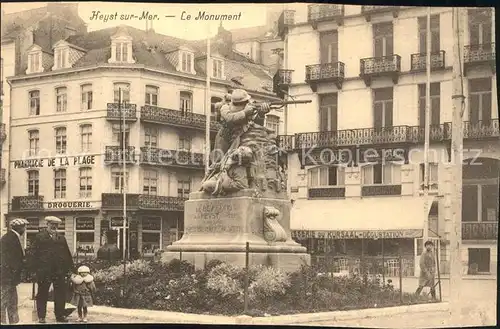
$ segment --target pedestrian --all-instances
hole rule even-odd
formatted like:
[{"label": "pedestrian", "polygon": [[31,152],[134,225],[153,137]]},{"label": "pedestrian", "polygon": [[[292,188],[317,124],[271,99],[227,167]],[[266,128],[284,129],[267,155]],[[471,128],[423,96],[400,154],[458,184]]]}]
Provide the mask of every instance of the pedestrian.
[{"label": "pedestrian", "polygon": [[436,267],[435,258],[433,250],[434,245],[432,241],[426,241],[424,245],[425,249],[420,257],[420,270],[419,285],[416,291],[417,296],[418,294],[419,296],[424,287],[430,287],[430,293],[433,299],[436,299],[435,283],[434,282]]},{"label": "pedestrian", "polygon": [[44,219],[47,225],[46,230],[39,232],[36,236],[31,246],[30,261],[30,266],[35,275],[38,288],[38,292],[36,298],[36,306],[39,323],[46,323],[46,319],[47,302],[49,295],[49,289],[52,284],[54,291],[54,311],[57,322],[68,322],[65,308],[67,285],[66,279],[70,277],[73,266],[73,259],[64,235],[57,232],[58,223],[62,223],[61,219],[54,216],[48,216]]},{"label": "pedestrian", "polygon": [[70,303],[77,307],[79,317],[78,322],[87,322],[88,307],[93,307],[93,298],[96,288],[93,277],[90,273],[89,267],[85,266],[80,266],[77,271],[78,275],[72,274],[71,279],[73,290],[73,295]]},{"label": "pedestrian", "polygon": [[21,274],[24,266],[25,252],[23,248],[23,244],[21,238],[25,232],[26,226],[28,224],[27,220],[20,218],[15,218],[10,223],[10,229],[0,240],[1,256],[0,260],[1,276],[1,313],[0,315],[2,324],[7,324],[7,316],[10,324],[16,324],[19,322],[18,307],[18,299],[17,286],[21,281]]}]

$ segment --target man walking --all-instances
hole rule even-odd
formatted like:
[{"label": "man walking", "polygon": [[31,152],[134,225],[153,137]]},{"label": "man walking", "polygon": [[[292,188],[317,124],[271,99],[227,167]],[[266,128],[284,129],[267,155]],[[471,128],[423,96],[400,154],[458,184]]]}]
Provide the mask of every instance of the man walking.
[{"label": "man walking", "polygon": [[54,310],[57,322],[68,322],[65,312],[66,294],[67,287],[66,280],[71,273],[73,266],[73,259],[64,235],[58,234],[57,231],[58,224],[62,222],[59,218],[53,216],[44,217],[47,224],[46,230],[39,232],[33,240],[30,264],[33,272],[35,273],[38,290],[36,298],[37,312],[40,323],[45,323],[47,303],[51,283],[54,289]]},{"label": "man walking", "polygon": [[24,259],[25,255],[21,240],[26,228],[27,220],[19,218],[15,218],[10,223],[11,229],[0,239],[1,256],[0,260],[1,264],[1,323],[6,324],[8,315],[9,324],[16,324],[19,322],[17,285],[21,282],[21,274],[23,267]]},{"label": "man walking", "polygon": [[432,241],[426,241],[424,245],[425,249],[420,257],[420,269],[419,286],[416,291],[417,296],[418,294],[419,296],[424,287],[430,287],[430,292],[433,299],[436,299],[436,295],[434,279],[436,269],[435,258],[433,250],[434,245]]}]

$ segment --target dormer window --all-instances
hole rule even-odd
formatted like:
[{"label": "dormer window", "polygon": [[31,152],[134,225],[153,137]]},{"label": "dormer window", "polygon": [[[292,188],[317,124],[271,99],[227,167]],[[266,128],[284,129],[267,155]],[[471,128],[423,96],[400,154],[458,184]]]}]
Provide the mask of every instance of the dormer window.
[{"label": "dormer window", "polygon": [[181,60],[181,70],[182,72],[191,73],[193,65],[193,57],[192,53],[184,51],[183,50],[180,54]]},{"label": "dormer window", "polygon": [[68,53],[68,49],[66,48],[60,48],[55,50],[55,58],[54,65],[53,69],[62,69],[67,67]]},{"label": "dormer window", "polygon": [[28,63],[27,67],[26,74],[39,73],[43,72],[42,59],[42,51],[40,47],[36,45],[33,45],[28,51]]},{"label": "dormer window", "polygon": [[120,27],[115,35],[111,36],[111,58],[107,61],[110,63],[125,63],[132,64],[136,62],[133,58],[132,45],[132,37],[128,33],[125,27]]},{"label": "dormer window", "polygon": [[224,70],[223,61],[220,59],[212,59],[212,77],[218,79],[224,79]]},{"label": "dormer window", "polygon": [[123,42],[121,42],[115,44],[116,57],[116,61],[119,62],[128,62],[128,55],[129,57],[128,48],[128,44]]}]

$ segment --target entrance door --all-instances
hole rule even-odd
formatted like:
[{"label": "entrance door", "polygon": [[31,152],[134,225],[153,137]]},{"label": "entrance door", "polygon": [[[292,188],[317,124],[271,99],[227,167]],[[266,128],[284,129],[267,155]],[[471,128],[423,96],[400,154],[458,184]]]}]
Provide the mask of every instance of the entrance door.
[{"label": "entrance door", "polygon": [[469,273],[471,274],[477,270],[478,273],[486,273],[490,272],[490,248],[469,248],[468,251],[469,258],[468,256]]}]

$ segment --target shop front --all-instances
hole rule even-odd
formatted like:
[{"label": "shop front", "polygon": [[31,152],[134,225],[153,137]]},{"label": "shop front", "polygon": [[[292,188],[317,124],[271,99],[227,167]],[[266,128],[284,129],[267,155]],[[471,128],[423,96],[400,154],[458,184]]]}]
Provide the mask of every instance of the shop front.
[{"label": "shop front", "polygon": [[400,273],[404,276],[413,276],[415,272],[415,241],[423,236],[424,222],[427,218],[432,200],[426,200],[422,197],[386,197],[384,198],[368,198],[353,200],[298,200],[293,204],[291,222],[292,238],[299,243],[308,248],[313,264],[328,272],[341,273],[353,273],[382,274],[389,277],[397,277]]}]

